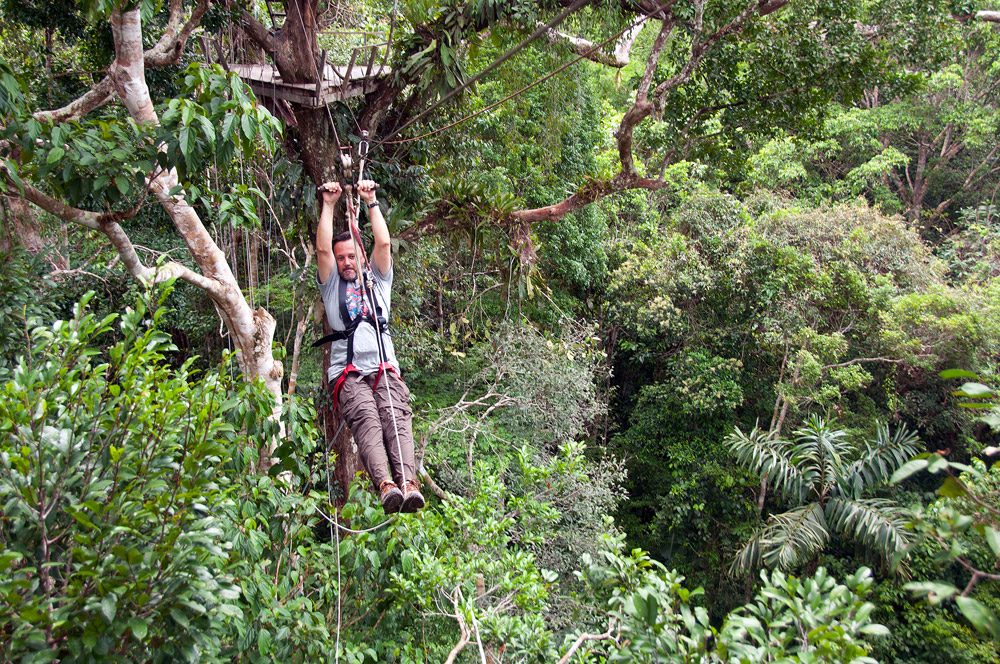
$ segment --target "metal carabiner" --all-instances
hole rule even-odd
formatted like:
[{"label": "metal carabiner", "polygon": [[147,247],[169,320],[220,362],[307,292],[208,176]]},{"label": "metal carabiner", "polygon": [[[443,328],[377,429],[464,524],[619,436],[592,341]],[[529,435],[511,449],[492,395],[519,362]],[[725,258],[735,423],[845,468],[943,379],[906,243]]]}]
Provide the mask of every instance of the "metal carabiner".
[{"label": "metal carabiner", "polygon": [[366,160],[370,147],[368,139],[369,133],[367,130],[362,130],[362,138],[359,142],[358,147],[358,155],[361,160]]}]

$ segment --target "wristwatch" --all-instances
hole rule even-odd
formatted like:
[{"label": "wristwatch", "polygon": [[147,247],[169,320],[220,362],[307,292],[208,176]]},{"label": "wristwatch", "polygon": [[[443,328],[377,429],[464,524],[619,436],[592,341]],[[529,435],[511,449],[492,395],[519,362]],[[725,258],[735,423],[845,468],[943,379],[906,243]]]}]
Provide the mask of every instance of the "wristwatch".
[{"label": "wristwatch", "polygon": [[379,202],[376,200],[377,201],[373,201],[367,205],[368,209],[371,209],[379,206]]}]

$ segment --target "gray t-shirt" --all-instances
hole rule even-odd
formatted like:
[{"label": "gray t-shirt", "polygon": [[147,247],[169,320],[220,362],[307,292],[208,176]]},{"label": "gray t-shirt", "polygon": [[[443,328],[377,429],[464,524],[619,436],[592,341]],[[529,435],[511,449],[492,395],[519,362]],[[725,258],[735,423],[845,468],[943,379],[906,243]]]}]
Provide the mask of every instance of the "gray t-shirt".
[{"label": "gray t-shirt", "polygon": [[[363,376],[377,372],[380,360],[375,328],[366,319],[355,329],[353,344],[353,365]],[[340,286],[342,279],[335,267],[326,282],[321,284],[317,274],[317,281],[326,312],[327,320],[333,330],[342,331],[346,328],[342,320],[340,306]],[[390,308],[393,271],[391,267],[386,275],[381,275],[372,264],[373,292],[383,315],[388,321]],[[335,382],[346,366],[348,341],[344,339],[331,341],[330,364],[328,371],[328,379]],[[398,372],[399,368],[390,336],[383,333],[386,359]]]}]

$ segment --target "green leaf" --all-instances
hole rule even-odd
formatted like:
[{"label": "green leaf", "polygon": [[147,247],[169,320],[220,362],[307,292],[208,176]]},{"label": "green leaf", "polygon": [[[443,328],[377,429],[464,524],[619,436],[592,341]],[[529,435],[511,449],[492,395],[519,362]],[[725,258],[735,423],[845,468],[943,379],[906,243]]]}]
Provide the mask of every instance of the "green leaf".
[{"label": "green leaf", "polygon": [[253,118],[245,113],[241,118],[241,127],[243,138],[248,141],[254,137]]},{"label": "green leaf", "polygon": [[115,595],[109,594],[102,598],[100,605],[101,612],[109,623],[113,622],[117,608]]},{"label": "green leaf", "polygon": [[115,182],[116,186],[121,194],[125,195],[129,192],[130,186],[129,180],[124,176],[120,175],[115,177]]},{"label": "green leaf", "polygon": [[939,496],[950,498],[956,498],[965,495],[966,491],[959,482],[952,477],[947,477],[942,485],[937,492]]},{"label": "green leaf", "polygon": [[891,633],[889,629],[883,625],[879,624],[870,624],[863,627],[859,630],[862,633],[875,636],[887,636]]},{"label": "green leaf", "polygon": [[988,545],[993,552],[995,556],[1000,557],[1000,533],[993,526],[986,526],[984,530],[984,535]]},{"label": "green leaf", "polygon": [[262,654],[269,654],[271,643],[271,633],[266,629],[262,629],[258,634],[258,647]]},{"label": "green leaf", "polygon": [[60,147],[54,147],[48,154],[45,162],[49,165],[53,164],[61,160],[65,155],[65,150]]},{"label": "green leaf", "polygon": [[942,379],[946,379],[969,378],[978,380],[978,375],[969,371],[960,369],[950,369],[942,371],[939,375]]},{"label": "green leaf", "polygon": [[995,638],[1000,638],[1000,622],[994,614],[984,605],[974,598],[960,596],[956,598],[956,602],[963,615],[979,630],[987,634],[991,634]]},{"label": "green leaf", "polygon": [[188,158],[194,147],[195,141],[193,134],[188,127],[183,127],[178,134],[178,140],[180,149],[184,157]]},{"label": "green leaf", "polygon": [[0,554],[0,572],[4,572],[6,570],[15,562],[23,559],[23,555],[19,553],[10,551],[6,551]]},{"label": "green leaf", "polygon": [[927,471],[933,474],[936,474],[948,468],[948,461],[940,455],[936,454],[931,456],[928,462]]},{"label": "green leaf", "polygon": [[891,484],[897,483],[905,479],[911,475],[928,467],[928,458],[915,457],[903,465],[894,473],[890,479]]},{"label": "green leaf", "polygon": [[170,615],[177,624],[183,628],[187,628],[190,624],[187,616],[183,612],[176,608],[172,608],[170,611]]},{"label": "green leaf", "polygon": [[961,388],[955,394],[959,396],[976,397],[986,396],[990,394],[994,391],[987,386],[980,383],[972,382],[968,382],[963,384]]},{"label": "green leaf", "polygon": [[148,625],[145,620],[138,618],[133,618],[129,620],[129,626],[133,634],[137,640],[142,641],[146,636],[148,632]]}]

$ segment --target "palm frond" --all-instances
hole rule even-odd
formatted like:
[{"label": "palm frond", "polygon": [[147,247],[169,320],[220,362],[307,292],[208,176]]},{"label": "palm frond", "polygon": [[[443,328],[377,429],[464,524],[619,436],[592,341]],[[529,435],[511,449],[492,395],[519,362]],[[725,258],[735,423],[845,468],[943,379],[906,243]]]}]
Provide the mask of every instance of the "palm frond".
[{"label": "palm frond", "polygon": [[818,503],[811,503],[794,510],[771,517],[769,537],[761,539],[763,564],[770,568],[785,570],[790,569],[810,558],[822,549],[829,539],[829,531],[822,506]]},{"label": "palm frond", "polygon": [[822,506],[818,503],[811,503],[785,513],[772,516],[764,526],[752,536],[738,553],[730,567],[730,573],[734,575],[758,569],[762,566],[785,570],[795,567],[809,559],[824,547],[829,538],[829,532]]},{"label": "palm frond", "polygon": [[887,424],[878,421],[875,439],[867,443],[867,448],[861,457],[844,469],[843,476],[844,480],[841,489],[844,494],[858,498],[864,490],[887,482],[894,472],[918,452],[921,441],[915,432],[908,431],[904,425],[891,434]]},{"label": "palm frond", "polygon": [[853,448],[846,438],[847,432],[841,429],[833,429],[830,422],[814,414],[809,419],[807,423],[795,431],[795,452],[797,456],[810,458],[815,466],[817,471],[824,479],[825,484],[831,483],[841,476],[845,457]]},{"label": "palm frond", "polygon": [[766,526],[756,532],[743,546],[737,553],[728,570],[731,576],[738,576],[743,575],[749,572],[755,572],[762,566],[762,558],[760,542],[767,532]]},{"label": "palm frond", "polygon": [[808,469],[804,470],[795,464],[791,451],[792,445],[789,441],[779,438],[771,438],[757,426],[747,435],[737,428],[727,436],[725,442],[734,454],[738,462],[761,476],[766,475],[772,482],[776,490],[787,495],[801,500],[807,487],[812,483],[813,476]]},{"label": "palm frond", "polygon": [[893,501],[882,499],[856,499],[840,497],[828,499],[825,509],[826,519],[832,529],[842,533],[858,541],[887,560],[891,559],[893,554],[904,549],[908,543],[909,537],[905,527],[906,522],[898,505]]}]

